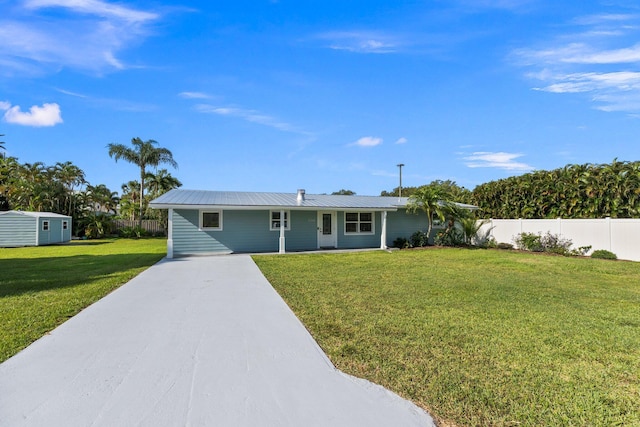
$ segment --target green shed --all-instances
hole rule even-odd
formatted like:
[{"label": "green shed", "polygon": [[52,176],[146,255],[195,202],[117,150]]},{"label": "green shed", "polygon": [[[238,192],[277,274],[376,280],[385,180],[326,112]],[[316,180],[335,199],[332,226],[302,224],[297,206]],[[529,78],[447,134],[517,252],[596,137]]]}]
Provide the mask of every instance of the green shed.
[{"label": "green shed", "polygon": [[5,211],[7,212],[0,212],[0,247],[8,247],[37,246],[69,242],[71,240],[72,218],[69,216],[48,212]]}]

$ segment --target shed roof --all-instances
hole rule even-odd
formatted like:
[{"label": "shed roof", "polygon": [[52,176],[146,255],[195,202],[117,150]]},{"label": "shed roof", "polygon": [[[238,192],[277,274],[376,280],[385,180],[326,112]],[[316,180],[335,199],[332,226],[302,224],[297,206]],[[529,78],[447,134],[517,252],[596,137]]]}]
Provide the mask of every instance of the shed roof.
[{"label": "shed roof", "polygon": [[[304,199],[298,203],[298,193],[243,192],[174,189],[157,198],[150,203],[151,208],[188,208],[221,207],[244,209],[286,208],[295,209],[357,209],[386,210],[393,211],[406,206],[408,201],[407,197],[390,197],[376,196],[305,194]],[[472,205],[459,205],[465,207],[476,208]]]},{"label": "shed roof", "polygon": [[10,211],[6,211],[0,212],[0,215],[5,215],[10,213],[15,214],[37,218],[56,218],[71,219],[72,217],[56,213],[48,212],[42,212],[20,211],[12,210]]}]

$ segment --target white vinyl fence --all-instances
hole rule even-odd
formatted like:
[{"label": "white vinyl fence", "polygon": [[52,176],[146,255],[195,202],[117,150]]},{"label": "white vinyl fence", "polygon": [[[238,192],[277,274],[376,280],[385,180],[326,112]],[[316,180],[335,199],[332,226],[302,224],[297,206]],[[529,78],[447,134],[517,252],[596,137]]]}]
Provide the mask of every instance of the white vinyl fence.
[{"label": "white vinyl fence", "polygon": [[572,241],[572,248],[578,248],[584,246],[592,246],[590,253],[594,250],[603,249],[615,253],[619,259],[640,261],[640,219],[563,219],[491,219],[481,228],[480,235],[484,235],[491,228],[487,236],[493,236],[496,242],[513,243],[517,235],[524,232],[544,235],[548,232]]}]

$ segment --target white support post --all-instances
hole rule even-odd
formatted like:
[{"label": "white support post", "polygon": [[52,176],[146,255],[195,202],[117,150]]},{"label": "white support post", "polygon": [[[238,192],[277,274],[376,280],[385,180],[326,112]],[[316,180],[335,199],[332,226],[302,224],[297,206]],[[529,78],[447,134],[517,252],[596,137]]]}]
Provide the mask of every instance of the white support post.
[{"label": "white support post", "polygon": [[172,208],[171,207],[168,211],[168,225],[167,248],[167,258],[172,259],[173,257],[173,212],[174,212]]},{"label": "white support post", "polygon": [[281,209],[280,214],[280,227],[279,248],[279,253],[284,255],[285,251],[285,211]]},{"label": "white support post", "polygon": [[381,243],[380,249],[387,249],[386,243],[387,237],[386,238],[387,232],[387,211],[384,211],[381,213],[382,219],[381,241]]}]

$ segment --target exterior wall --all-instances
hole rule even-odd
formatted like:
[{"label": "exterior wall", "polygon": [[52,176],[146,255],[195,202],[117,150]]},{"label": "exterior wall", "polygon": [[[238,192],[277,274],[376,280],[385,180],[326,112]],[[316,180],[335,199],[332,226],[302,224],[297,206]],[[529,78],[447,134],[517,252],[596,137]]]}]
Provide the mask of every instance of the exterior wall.
[{"label": "exterior wall", "polygon": [[[185,210],[175,209],[173,215],[173,250],[175,256],[194,254],[243,252],[276,252],[279,248],[279,230],[270,231],[270,210],[255,211],[245,210],[234,211],[228,210],[222,212],[222,231],[209,231],[199,230],[199,210]],[[317,248],[317,240],[316,211],[290,211],[291,230],[285,231],[286,245],[286,251],[312,250]]]},{"label": "exterior wall", "polygon": [[8,212],[0,215],[0,247],[34,246],[36,243],[36,218],[12,212]]},{"label": "exterior wall", "polygon": [[[174,209],[172,217],[172,242],[173,256],[241,252],[278,252],[280,231],[270,229],[270,210],[226,210],[222,212],[222,231],[199,230],[199,210]],[[317,250],[318,245],[318,236],[317,211],[303,211],[289,210],[291,229],[285,232],[285,251]],[[380,247],[382,228],[382,212],[374,212],[374,234],[345,234],[345,211],[337,211],[337,248],[345,249],[372,248]],[[427,229],[426,216],[409,214],[404,210],[387,213],[387,231],[386,246],[392,246],[394,240],[399,237],[409,238],[415,231]],[[433,234],[440,229],[434,229]]]},{"label": "exterior wall", "polygon": [[[374,234],[345,234],[345,211],[337,211],[337,247],[341,249],[373,248],[380,247],[381,229],[381,212],[374,212]],[[367,210],[363,208],[362,212],[367,212]]]},{"label": "exterior wall", "polygon": [[[392,247],[394,241],[398,238],[402,238],[409,239],[414,232],[418,231],[426,231],[428,227],[427,217],[423,212],[419,212],[416,214],[407,213],[406,209],[399,209],[396,211],[388,212],[387,221],[387,246]],[[436,227],[434,226],[430,237],[430,241],[433,242],[433,238],[437,232],[441,231],[443,227]]]},{"label": "exterior wall", "polygon": [[636,242],[640,241],[640,219],[559,219],[536,219],[532,220],[514,219],[492,219],[480,231],[493,227],[489,233],[498,242],[513,243],[513,239],[522,232],[546,234],[547,232],[559,235],[572,241],[574,248],[585,246],[592,246],[592,250],[604,249],[613,252],[621,259],[640,261],[640,245]]}]

